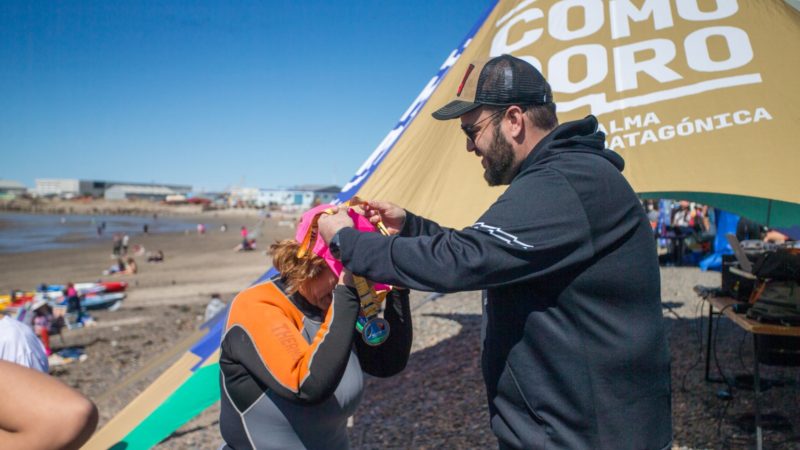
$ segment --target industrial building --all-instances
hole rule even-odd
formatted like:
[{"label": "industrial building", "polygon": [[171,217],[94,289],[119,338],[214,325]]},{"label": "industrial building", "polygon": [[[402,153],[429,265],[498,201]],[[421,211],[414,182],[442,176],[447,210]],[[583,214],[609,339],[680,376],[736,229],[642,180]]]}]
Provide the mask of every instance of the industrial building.
[{"label": "industrial building", "polygon": [[42,196],[77,197],[87,197],[113,199],[141,199],[162,200],[168,195],[180,194],[184,195],[189,193],[193,187],[186,185],[179,185],[152,183],[120,182],[113,181],[66,179],[36,179],[35,194]]}]

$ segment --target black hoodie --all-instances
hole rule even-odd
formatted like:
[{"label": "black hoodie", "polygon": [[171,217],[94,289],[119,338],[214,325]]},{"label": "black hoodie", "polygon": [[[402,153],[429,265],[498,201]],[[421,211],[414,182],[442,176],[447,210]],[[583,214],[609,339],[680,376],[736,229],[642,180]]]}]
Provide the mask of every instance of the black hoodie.
[{"label": "black hoodie", "polygon": [[504,194],[471,226],[461,231],[443,228],[433,222],[409,213],[401,236],[386,237],[345,228],[340,233],[342,261],[347,268],[372,280],[423,290],[446,292],[485,289],[482,367],[488,395],[492,428],[504,447],[532,449],[668,449],[672,442],[669,356],[661,313],[659,268],[651,227],[633,190],[621,174],[625,162],[619,155],[604,148],[604,135],[597,131],[597,119],[590,117],[560,125],[535,146]]}]

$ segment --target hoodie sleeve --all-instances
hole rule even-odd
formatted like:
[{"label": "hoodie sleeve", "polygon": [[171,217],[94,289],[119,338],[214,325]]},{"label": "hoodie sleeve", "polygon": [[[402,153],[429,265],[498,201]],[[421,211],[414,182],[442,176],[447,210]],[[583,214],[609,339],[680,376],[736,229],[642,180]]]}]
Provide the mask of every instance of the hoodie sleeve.
[{"label": "hoodie sleeve", "polygon": [[564,176],[554,170],[543,168],[520,176],[475,224],[460,231],[447,229],[428,235],[412,237],[397,236],[385,237],[375,233],[361,233],[353,229],[343,229],[340,235],[343,264],[353,272],[372,280],[419,290],[446,292],[483,289],[540,278],[588,260],[594,254],[589,223],[579,197]]},{"label": "hoodie sleeve", "polygon": [[406,210],[406,218],[402,229],[399,236],[409,237],[422,236],[431,236],[446,230],[435,222],[412,213]]}]

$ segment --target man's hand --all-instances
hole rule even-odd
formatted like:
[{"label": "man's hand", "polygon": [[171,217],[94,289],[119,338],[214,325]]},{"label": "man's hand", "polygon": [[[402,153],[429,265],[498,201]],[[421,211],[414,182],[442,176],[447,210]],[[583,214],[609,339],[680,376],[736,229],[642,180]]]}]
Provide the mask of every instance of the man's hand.
[{"label": "man's hand", "polygon": [[332,215],[324,214],[319,217],[318,224],[319,232],[326,244],[330,242],[331,238],[341,229],[347,227],[353,227],[354,225],[353,221],[347,213],[347,208],[337,208],[337,212]]},{"label": "man's hand", "polygon": [[363,205],[365,216],[369,219],[371,223],[375,224],[379,221],[383,222],[390,234],[397,234],[402,230],[406,217],[406,210],[393,203],[381,201],[368,201]]}]

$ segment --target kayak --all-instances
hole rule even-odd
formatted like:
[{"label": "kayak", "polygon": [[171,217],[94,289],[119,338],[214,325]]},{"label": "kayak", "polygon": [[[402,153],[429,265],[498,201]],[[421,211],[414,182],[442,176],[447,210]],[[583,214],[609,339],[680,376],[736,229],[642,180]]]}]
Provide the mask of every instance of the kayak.
[{"label": "kayak", "polygon": [[[113,311],[117,309],[121,306],[122,301],[126,298],[126,294],[121,292],[117,292],[115,293],[103,293],[91,294],[84,296],[81,300],[82,307],[87,310],[108,310]],[[56,303],[57,305],[67,305],[66,298]]]},{"label": "kayak", "polygon": [[[102,292],[119,292],[124,291],[127,287],[128,283],[123,281],[114,281],[112,282],[91,282],[75,283],[74,286],[80,295]],[[52,284],[40,286],[39,291],[48,293],[53,292],[61,293],[66,289],[66,285],[58,284]]]}]

